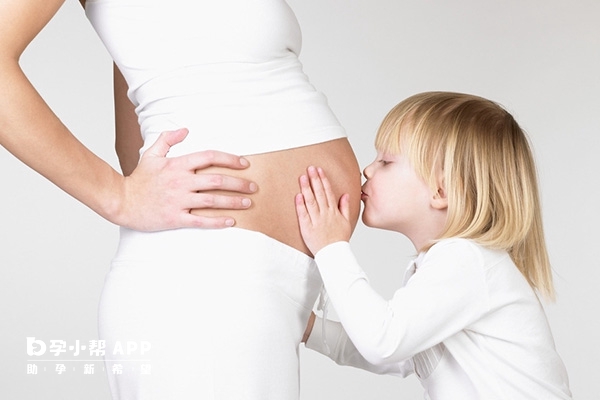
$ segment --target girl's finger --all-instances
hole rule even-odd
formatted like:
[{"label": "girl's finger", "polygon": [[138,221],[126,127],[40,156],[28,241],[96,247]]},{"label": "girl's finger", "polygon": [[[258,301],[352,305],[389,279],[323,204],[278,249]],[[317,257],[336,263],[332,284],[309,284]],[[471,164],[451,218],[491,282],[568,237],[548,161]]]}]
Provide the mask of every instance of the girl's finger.
[{"label": "girl's finger", "polygon": [[323,209],[329,207],[329,204],[321,178],[316,168],[311,166],[308,169],[308,174],[310,179],[310,183],[316,200],[320,208]]},{"label": "girl's finger", "polygon": [[339,204],[339,209],[343,217],[348,221],[350,220],[350,209],[349,198],[349,194],[346,193],[341,196]]},{"label": "girl's finger", "polygon": [[332,188],[330,182],[326,176],[325,173],[322,168],[318,168],[317,171],[323,186],[324,191],[327,201],[327,205],[332,205],[336,204],[336,201],[334,193]]},{"label": "girl's finger", "polygon": [[306,207],[305,202],[303,195],[301,193],[297,194],[295,198],[296,212],[298,217],[299,223],[301,228],[307,224],[310,223],[310,216],[308,212]]},{"label": "girl's finger", "polygon": [[312,220],[312,215],[316,216],[319,212],[319,206],[315,197],[313,193],[313,189],[311,187],[311,183],[307,175],[302,175],[300,178],[300,183],[301,191],[304,201],[305,206],[309,215],[310,215]]}]

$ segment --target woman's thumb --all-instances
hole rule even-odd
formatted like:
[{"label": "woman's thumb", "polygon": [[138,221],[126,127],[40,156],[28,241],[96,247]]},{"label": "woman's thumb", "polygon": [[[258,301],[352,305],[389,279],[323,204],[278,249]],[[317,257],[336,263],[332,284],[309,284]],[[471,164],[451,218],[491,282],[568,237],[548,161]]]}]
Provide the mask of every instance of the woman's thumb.
[{"label": "woman's thumb", "polygon": [[160,157],[165,157],[169,151],[172,146],[183,141],[189,132],[186,128],[182,128],[174,131],[166,131],[162,132],[154,144],[148,148],[144,154],[145,155]]}]

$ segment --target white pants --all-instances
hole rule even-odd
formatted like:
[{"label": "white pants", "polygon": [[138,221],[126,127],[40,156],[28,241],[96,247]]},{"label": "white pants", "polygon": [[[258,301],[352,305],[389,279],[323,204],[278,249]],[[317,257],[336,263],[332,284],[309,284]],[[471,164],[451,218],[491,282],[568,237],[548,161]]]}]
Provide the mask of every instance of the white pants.
[{"label": "white pants", "polygon": [[136,399],[197,399],[292,400],[298,398],[299,388],[298,363],[298,346],[321,285],[320,277],[313,260],[301,252],[258,232],[234,228],[219,230],[184,229],[153,233],[143,233],[122,228],[119,248],[105,283],[99,309],[100,338],[106,342],[106,366],[113,399],[125,400]]}]

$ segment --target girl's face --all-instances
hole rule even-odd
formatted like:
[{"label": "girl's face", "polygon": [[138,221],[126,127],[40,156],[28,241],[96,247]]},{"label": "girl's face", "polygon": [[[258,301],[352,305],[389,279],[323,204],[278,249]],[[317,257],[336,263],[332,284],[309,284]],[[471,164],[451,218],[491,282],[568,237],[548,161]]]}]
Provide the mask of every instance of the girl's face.
[{"label": "girl's face", "polygon": [[431,235],[432,221],[438,214],[439,210],[432,205],[434,195],[429,187],[416,173],[405,156],[378,152],[376,160],[364,169],[364,174],[366,181],[361,189],[363,193],[361,198],[364,203],[364,210],[362,216],[363,221],[367,226],[400,232],[409,237],[418,248],[418,242],[434,239]]}]

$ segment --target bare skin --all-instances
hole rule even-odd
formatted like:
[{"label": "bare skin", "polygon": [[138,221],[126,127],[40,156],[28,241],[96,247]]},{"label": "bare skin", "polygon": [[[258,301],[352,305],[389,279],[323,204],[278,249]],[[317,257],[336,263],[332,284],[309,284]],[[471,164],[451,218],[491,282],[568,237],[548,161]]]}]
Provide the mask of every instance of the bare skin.
[{"label": "bare skin", "polygon": [[243,195],[226,198],[207,194],[202,190],[216,188],[244,193],[251,192],[250,182],[242,182],[237,179],[197,175],[195,172],[213,164],[241,170],[247,167],[239,157],[217,152],[203,152],[172,158],[165,157],[170,147],[186,138],[186,131],[164,133],[142,157],[136,156],[135,164],[127,163],[124,167],[130,176],[123,176],[85,147],[68,129],[52,111],[33,87],[21,69],[19,59],[24,50],[63,4],[64,0],[1,0],[0,8],[0,144],[26,164],[106,219],[116,224],[139,230],[150,231],[188,227],[223,227],[231,225],[233,219],[225,217],[206,218],[190,214],[190,209],[211,206],[222,206],[221,208],[241,208]]},{"label": "bare skin", "polygon": [[[295,196],[298,192],[298,178],[305,173],[308,165],[318,165],[327,173],[335,196],[339,198],[346,192],[349,209],[349,221],[353,230],[355,226],[360,212],[361,175],[358,164],[349,143],[345,138],[309,146],[265,154],[245,156],[252,164],[248,169],[241,171],[226,171],[230,174],[252,180],[258,184],[259,190],[250,196],[253,205],[247,210],[233,210],[229,213],[236,219],[236,226],[262,232],[307,254],[311,254],[301,237],[295,207]],[[212,216],[216,210],[192,210],[197,215]],[[209,168],[201,173],[214,171],[224,173],[221,168]]]},{"label": "bare skin", "polygon": [[[237,170],[221,167],[212,167],[196,170],[196,174],[216,181],[215,185],[248,194],[244,197],[234,196],[223,190],[203,190],[204,195],[219,195],[214,197],[208,197],[205,207],[191,210],[191,214],[213,219],[223,214],[223,208],[233,208],[227,211],[227,215],[235,219],[235,226],[246,229],[258,231],[299,250],[306,254],[311,255],[301,236],[295,210],[294,199],[298,191],[298,178],[305,173],[308,165],[320,165],[331,178],[332,188],[338,197],[344,193],[348,193],[351,227],[355,227],[360,209],[360,195],[361,175],[356,158],[347,139],[343,138],[309,146],[261,154],[244,156],[251,166],[243,170]],[[119,71],[115,68],[114,75],[117,130],[116,148],[125,175],[139,162],[138,151],[142,144],[139,125],[132,106],[126,96],[128,86]],[[258,185],[258,190],[251,194],[254,188],[246,183],[250,181]],[[246,209],[241,202],[248,198],[251,202]],[[220,179],[226,179],[226,184],[221,183]],[[216,201],[215,205],[209,201]]]},{"label": "bare skin", "polygon": [[[223,208],[236,208],[227,211],[227,215],[235,219],[235,226],[261,232],[306,254],[311,255],[301,236],[295,209],[294,197],[298,192],[298,178],[305,173],[308,165],[318,165],[325,170],[330,179],[334,193],[339,197],[344,193],[348,193],[351,226],[354,230],[360,210],[361,175],[357,160],[347,139],[343,138],[318,144],[268,153],[244,156],[250,163],[250,167],[241,171],[219,167],[211,167],[196,171],[197,175],[213,177],[225,177],[227,191],[233,188],[242,193],[252,192],[247,181],[255,182],[259,186],[256,192],[243,197],[234,196],[222,190],[213,191],[203,190],[204,195],[216,194],[221,196],[208,199],[204,207],[191,210],[192,215],[213,219],[223,215]],[[133,106],[127,97],[127,83],[118,69],[114,67],[115,108],[117,128],[116,147],[118,156],[125,176],[138,164],[138,151],[143,143]],[[241,202],[245,197],[252,201],[246,209]],[[209,203],[213,200],[220,202],[216,204]],[[230,181],[237,178],[245,180]]]}]

